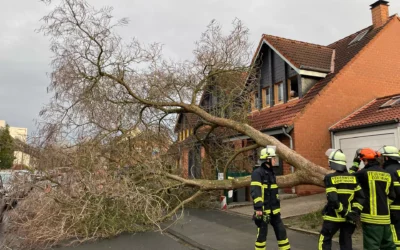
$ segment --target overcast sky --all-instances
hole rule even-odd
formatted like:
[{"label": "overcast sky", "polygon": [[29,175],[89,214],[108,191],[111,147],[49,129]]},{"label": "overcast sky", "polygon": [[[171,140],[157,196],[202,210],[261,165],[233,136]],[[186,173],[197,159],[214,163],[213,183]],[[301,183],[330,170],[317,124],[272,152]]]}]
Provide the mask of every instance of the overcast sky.
[{"label": "overcast sky", "polygon": [[[172,57],[184,59],[190,58],[194,42],[212,19],[215,19],[224,25],[225,29],[229,29],[233,18],[240,18],[251,31],[251,41],[256,45],[263,33],[326,45],[370,25],[372,21],[369,6],[375,0],[253,0],[249,1],[241,0],[203,0],[199,1],[189,0],[88,0],[91,4],[96,6],[113,5],[116,18],[127,17],[131,20],[129,25],[120,30],[120,34],[126,38],[134,36],[143,42],[159,42],[164,44],[165,52]],[[47,75],[50,70],[49,65],[51,58],[47,39],[34,31],[41,26],[40,18],[48,12],[50,7],[45,5],[38,0],[11,0],[1,6],[0,13],[0,120],[5,120],[12,126],[27,127],[29,134],[36,129],[34,122],[42,106],[49,101],[49,95],[45,92],[49,82]],[[400,1],[391,0],[390,15],[400,12]]]}]

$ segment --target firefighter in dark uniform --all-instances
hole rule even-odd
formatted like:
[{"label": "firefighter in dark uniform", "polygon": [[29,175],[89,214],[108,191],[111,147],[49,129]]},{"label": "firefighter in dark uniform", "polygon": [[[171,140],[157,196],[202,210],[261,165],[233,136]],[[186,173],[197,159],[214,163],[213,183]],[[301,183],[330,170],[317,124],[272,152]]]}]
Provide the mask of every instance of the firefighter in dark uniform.
[{"label": "firefighter in dark uniform", "polygon": [[336,171],[327,175],[324,179],[326,190],[327,199],[328,201],[323,211],[323,218],[324,220],[319,239],[318,250],[331,250],[332,242],[332,237],[340,230],[339,242],[341,250],[352,250],[352,235],[355,230],[355,223],[362,210],[365,199],[364,193],[359,185],[355,176],[347,172],[346,158],[343,152],[339,149],[329,149],[326,153],[330,168]]},{"label": "firefighter in dark uniform", "polygon": [[268,224],[270,223],[274,229],[278,244],[279,250],[290,250],[290,245],[287,237],[286,230],[280,216],[280,202],[278,192],[278,187],[276,183],[276,177],[272,168],[276,162],[276,147],[272,146],[268,146],[261,150],[260,159],[261,166],[253,171],[251,179],[251,193],[254,204],[254,208],[255,212],[253,218],[258,229],[257,239],[255,243],[255,250],[266,250],[266,242],[268,230]]},{"label": "firefighter in dark uniform", "polygon": [[359,170],[359,166],[361,162],[360,157],[359,159],[359,154],[361,150],[361,148],[360,148],[356,150],[356,152],[355,156],[353,160],[352,167],[349,169],[349,173],[355,173]]},{"label": "firefighter in dark uniform", "polygon": [[400,201],[400,154],[399,149],[393,146],[384,146],[378,151],[382,156],[383,164],[383,168],[390,173],[394,186],[396,197],[392,204],[390,206],[391,223],[391,227],[393,238],[395,244],[397,249],[400,250]]},{"label": "firefighter in dark uniform", "polygon": [[384,250],[396,250],[396,247],[393,241],[392,232],[390,226],[391,221],[390,216],[389,205],[394,201],[395,197],[394,187],[390,173],[380,167],[378,160],[377,160],[381,154],[369,148],[364,148],[358,151],[358,158],[365,164],[364,168],[356,172],[355,174],[365,195],[366,199],[361,215],[361,219],[363,231],[363,245],[365,250],[375,250],[379,249]]}]

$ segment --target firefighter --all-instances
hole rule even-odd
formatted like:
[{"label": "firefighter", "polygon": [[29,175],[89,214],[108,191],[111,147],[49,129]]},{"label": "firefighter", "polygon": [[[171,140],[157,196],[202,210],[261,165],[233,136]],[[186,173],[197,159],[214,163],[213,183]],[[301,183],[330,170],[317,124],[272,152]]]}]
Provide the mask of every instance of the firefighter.
[{"label": "firefighter", "polygon": [[359,159],[359,154],[361,150],[361,148],[360,148],[356,150],[356,152],[355,156],[353,160],[352,166],[349,170],[349,173],[354,173],[358,171],[359,170],[359,166],[361,162],[360,157]]},{"label": "firefighter", "polygon": [[251,179],[251,193],[254,204],[254,211],[253,219],[258,228],[257,239],[255,243],[255,250],[266,250],[266,242],[268,230],[268,224],[270,223],[274,229],[278,244],[278,248],[281,250],[290,250],[290,245],[287,237],[286,230],[280,216],[280,202],[278,192],[278,187],[276,183],[276,177],[272,167],[276,165],[276,147],[272,146],[268,146],[261,150],[260,159],[259,157],[260,166],[253,171]]},{"label": "firefighter", "polygon": [[352,250],[352,235],[356,228],[355,223],[361,212],[362,211],[365,198],[364,194],[355,176],[349,173],[346,166],[346,158],[342,150],[330,149],[326,152],[330,168],[336,171],[325,176],[324,181],[326,187],[327,203],[323,211],[323,218],[324,220],[319,239],[318,250],[330,250],[332,245],[332,238],[336,232],[340,230],[339,242],[341,250]]},{"label": "firefighter", "polygon": [[399,177],[400,171],[400,154],[399,149],[393,146],[384,146],[378,151],[382,156],[383,168],[391,174],[392,179],[394,186],[396,197],[392,204],[390,206],[391,228],[394,242],[397,248],[400,249],[400,238],[399,240],[400,232],[400,175]]},{"label": "firefighter", "polygon": [[358,153],[358,157],[364,163],[365,167],[355,173],[366,198],[363,209],[361,213],[361,219],[363,231],[363,244],[365,250],[379,249],[386,250],[395,250],[396,247],[393,241],[390,225],[390,216],[389,205],[395,198],[394,188],[391,175],[381,167],[378,161],[379,153],[369,148],[362,148]]}]

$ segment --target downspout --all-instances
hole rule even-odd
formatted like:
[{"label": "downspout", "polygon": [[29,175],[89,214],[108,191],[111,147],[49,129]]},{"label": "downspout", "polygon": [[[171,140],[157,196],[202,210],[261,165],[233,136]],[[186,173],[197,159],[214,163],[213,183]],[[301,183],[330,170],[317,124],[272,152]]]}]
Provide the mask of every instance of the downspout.
[{"label": "downspout", "polygon": [[[287,128],[287,126],[286,126],[282,128],[284,135],[285,135],[289,138],[290,142],[290,149],[294,150],[293,149],[293,138],[288,134],[286,130]],[[294,173],[294,168],[295,167],[291,166],[290,165],[291,173]],[[293,194],[297,193],[295,191],[295,187],[292,187],[292,194]]]}]

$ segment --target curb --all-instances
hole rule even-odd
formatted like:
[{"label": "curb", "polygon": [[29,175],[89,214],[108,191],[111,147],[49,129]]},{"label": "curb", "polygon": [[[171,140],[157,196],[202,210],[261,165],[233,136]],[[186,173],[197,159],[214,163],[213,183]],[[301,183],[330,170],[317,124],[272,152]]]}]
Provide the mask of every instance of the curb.
[{"label": "curb", "polygon": [[[288,224],[284,224],[284,226],[288,229],[305,234],[310,234],[314,235],[319,236],[320,233],[316,231],[313,231],[300,228],[296,227],[293,227]],[[245,214],[240,213],[232,211],[227,210],[223,212],[225,212],[234,215],[236,215],[247,218],[252,218],[252,216]],[[289,216],[289,217],[282,218],[282,220],[285,219],[295,217],[297,216]],[[339,242],[339,240],[335,238],[333,238],[332,241],[337,242]],[[298,216],[300,215],[296,215]]]},{"label": "curb", "polygon": [[[286,224],[284,224],[285,227],[291,230],[306,234],[310,234],[318,236],[321,234],[319,232],[315,231],[308,230],[296,227],[293,227]],[[332,241],[339,243],[339,239],[335,238],[332,238]]]},{"label": "curb", "polygon": [[193,247],[197,248],[201,250],[218,250],[201,244],[193,240],[186,236],[185,236],[178,232],[170,228],[166,230],[166,232],[172,235],[182,241],[192,246]]}]

